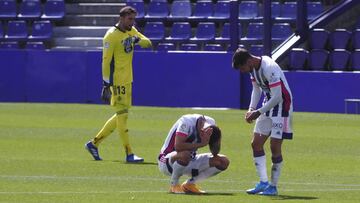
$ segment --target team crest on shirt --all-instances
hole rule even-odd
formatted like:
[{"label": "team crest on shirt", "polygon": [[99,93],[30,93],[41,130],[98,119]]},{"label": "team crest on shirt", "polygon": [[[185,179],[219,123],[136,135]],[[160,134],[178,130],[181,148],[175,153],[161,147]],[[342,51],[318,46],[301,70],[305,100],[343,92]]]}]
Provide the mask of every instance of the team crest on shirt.
[{"label": "team crest on shirt", "polygon": [[180,126],[180,130],[185,131],[186,130],[186,126],[187,125],[183,124]]},{"label": "team crest on shirt", "polygon": [[122,43],[123,44],[125,53],[130,53],[133,49],[133,41],[131,36],[129,36],[129,37],[123,40]]}]

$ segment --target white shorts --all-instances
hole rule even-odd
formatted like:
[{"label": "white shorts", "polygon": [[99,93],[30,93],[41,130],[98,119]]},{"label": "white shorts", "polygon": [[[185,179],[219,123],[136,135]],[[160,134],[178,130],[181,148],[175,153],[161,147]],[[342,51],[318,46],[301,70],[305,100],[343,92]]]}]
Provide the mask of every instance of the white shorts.
[{"label": "white shorts", "polygon": [[[193,176],[193,173],[197,171],[198,173],[206,169],[210,168],[209,163],[209,159],[213,157],[214,156],[210,153],[203,153],[201,154],[197,154],[189,163],[185,169],[183,175]],[[178,152],[174,151],[164,156],[166,157],[161,157],[158,161],[158,165],[160,172],[161,172],[166,175],[171,176],[172,168],[173,162],[172,164],[171,157],[172,157]]]},{"label": "white shorts", "polygon": [[254,132],[257,133],[268,136],[270,135],[270,137],[278,139],[292,139],[293,134],[292,129],[292,114],[289,114],[289,117],[267,117],[266,115],[262,114],[261,114],[257,120],[254,128]]}]

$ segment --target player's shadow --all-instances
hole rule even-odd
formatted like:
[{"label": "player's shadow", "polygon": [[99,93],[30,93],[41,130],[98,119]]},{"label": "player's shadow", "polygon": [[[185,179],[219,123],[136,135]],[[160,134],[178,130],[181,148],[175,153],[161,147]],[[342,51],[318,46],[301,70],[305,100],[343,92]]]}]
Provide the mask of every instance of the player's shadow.
[{"label": "player's shadow", "polygon": [[275,200],[314,200],[318,199],[318,197],[304,196],[299,196],[283,195],[279,195],[277,196],[273,196],[272,199]]},{"label": "player's shadow", "polygon": [[129,163],[122,160],[114,160],[111,162],[117,162],[123,164],[139,165],[158,165],[158,163],[156,162],[143,162],[135,163],[137,162],[133,163]]}]

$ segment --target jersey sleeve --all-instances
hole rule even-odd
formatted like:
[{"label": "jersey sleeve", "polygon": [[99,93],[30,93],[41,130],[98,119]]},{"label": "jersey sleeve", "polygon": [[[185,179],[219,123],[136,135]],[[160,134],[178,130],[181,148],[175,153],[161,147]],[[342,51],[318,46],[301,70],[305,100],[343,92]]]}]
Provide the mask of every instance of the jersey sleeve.
[{"label": "jersey sleeve", "polygon": [[105,82],[110,83],[110,72],[112,61],[114,60],[113,58],[115,45],[116,43],[112,40],[111,35],[108,34],[107,33],[103,39],[103,44],[102,63],[102,77]]},{"label": "jersey sleeve", "polygon": [[190,127],[187,123],[182,120],[180,120],[180,122],[176,130],[176,136],[187,137],[188,135],[189,137]]},{"label": "jersey sleeve", "polygon": [[133,28],[135,32],[135,35],[140,38],[140,41],[137,43],[143,48],[147,48],[152,46],[152,42],[148,38],[138,31],[137,30],[136,28]]}]

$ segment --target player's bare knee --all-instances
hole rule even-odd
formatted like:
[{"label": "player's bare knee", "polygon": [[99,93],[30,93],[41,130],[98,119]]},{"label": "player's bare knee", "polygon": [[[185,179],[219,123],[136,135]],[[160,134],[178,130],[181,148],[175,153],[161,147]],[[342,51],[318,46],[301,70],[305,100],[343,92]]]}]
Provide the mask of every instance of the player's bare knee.
[{"label": "player's bare knee", "polygon": [[253,141],[251,144],[251,146],[254,152],[255,151],[262,151],[263,149],[263,145]]},{"label": "player's bare knee", "polygon": [[218,166],[218,169],[223,170],[223,171],[227,169],[230,163],[229,159],[228,158],[224,156],[225,157],[221,157],[220,160],[220,169]]}]

